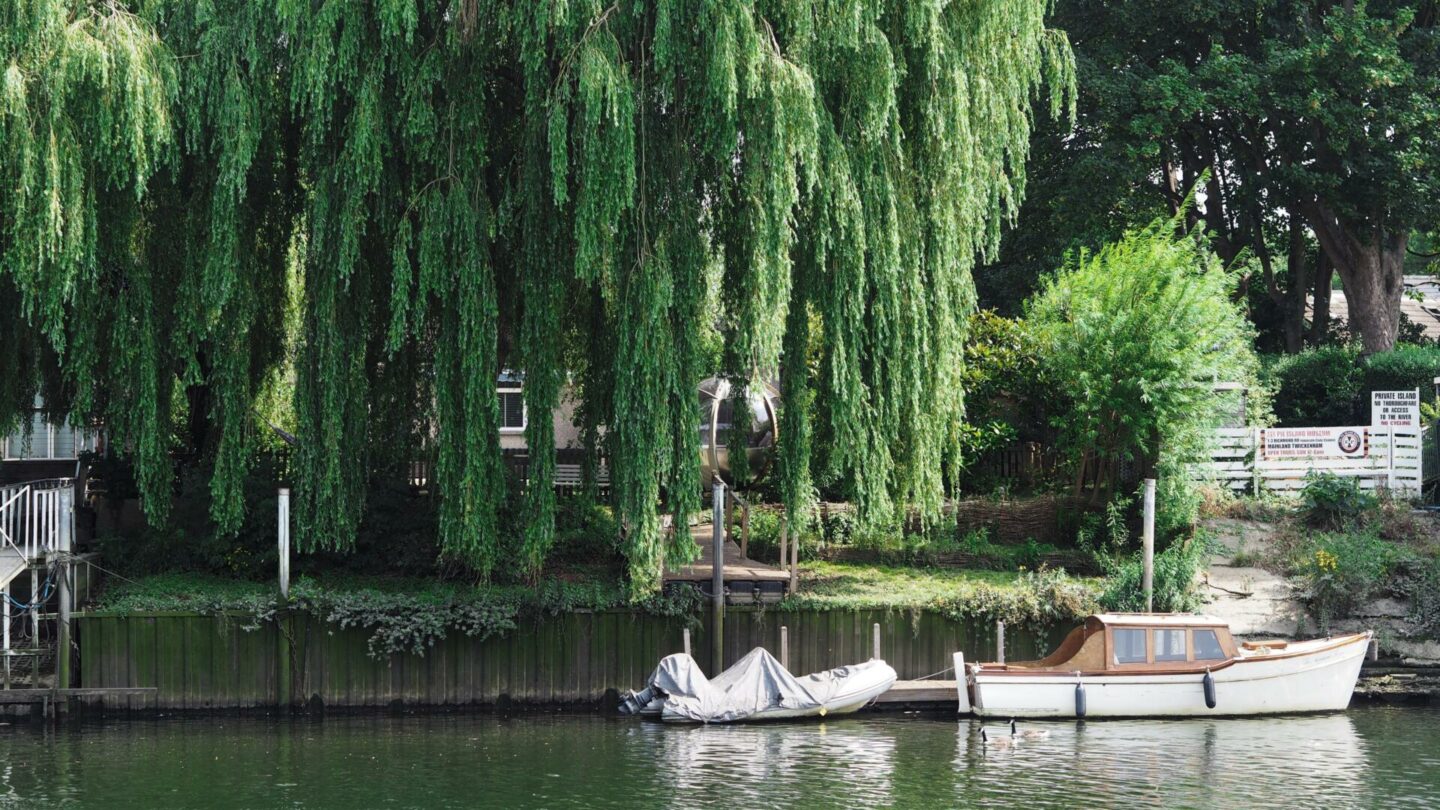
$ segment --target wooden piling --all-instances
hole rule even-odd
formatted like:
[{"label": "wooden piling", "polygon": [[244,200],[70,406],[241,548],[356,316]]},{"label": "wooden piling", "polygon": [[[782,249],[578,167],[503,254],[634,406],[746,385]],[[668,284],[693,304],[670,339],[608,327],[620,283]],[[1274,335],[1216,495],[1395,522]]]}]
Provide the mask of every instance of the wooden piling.
[{"label": "wooden piling", "polygon": [[783,667],[789,670],[789,650],[788,627],[782,625],[780,629],[780,660]]},{"label": "wooden piling", "polygon": [[875,622],[872,627],[872,659],[877,660],[882,659],[881,652],[881,625]]}]

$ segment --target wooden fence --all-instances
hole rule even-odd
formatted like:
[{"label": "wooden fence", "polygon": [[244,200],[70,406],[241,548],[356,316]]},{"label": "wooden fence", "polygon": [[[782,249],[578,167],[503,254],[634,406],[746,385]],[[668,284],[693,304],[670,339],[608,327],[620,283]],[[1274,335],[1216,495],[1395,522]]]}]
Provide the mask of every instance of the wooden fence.
[{"label": "wooden fence", "polygon": [[1355,431],[1363,431],[1369,450],[1361,457],[1338,457],[1265,458],[1262,451],[1263,428],[1223,428],[1215,431],[1210,461],[1192,467],[1195,479],[1210,481],[1235,491],[1266,492],[1295,496],[1304,486],[1309,472],[1323,472],[1356,479],[1366,490],[1384,489],[1402,495],[1418,495],[1423,481],[1423,430],[1357,427]]},{"label": "wooden fence", "polygon": [[[315,702],[337,707],[452,706],[503,703],[555,704],[599,701],[609,689],[638,689],[663,655],[680,651],[685,620],[621,611],[602,611],[524,620],[516,631],[481,641],[453,633],[420,656],[406,653],[377,661],[368,655],[369,630],[343,629],[305,614],[293,614],[249,632],[242,628],[242,618],[179,613],[115,615],[81,614],[76,617],[82,687],[157,687],[154,696],[86,697],[90,704],[108,708],[183,710],[267,708]],[[869,659],[873,623],[882,625],[882,655],[905,680],[934,674],[950,667],[953,651],[963,651],[969,661],[994,658],[994,631],[988,624],[954,622],[934,613],[901,611],[781,611],[730,608],[725,621],[725,656],[730,664],[757,645],[779,654],[780,626],[787,625],[792,669],[803,674]],[[1068,627],[1037,635],[1010,628],[1005,637],[1007,659],[1035,658],[1049,651]],[[707,620],[692,630],[692,655],[710,673]]]}]

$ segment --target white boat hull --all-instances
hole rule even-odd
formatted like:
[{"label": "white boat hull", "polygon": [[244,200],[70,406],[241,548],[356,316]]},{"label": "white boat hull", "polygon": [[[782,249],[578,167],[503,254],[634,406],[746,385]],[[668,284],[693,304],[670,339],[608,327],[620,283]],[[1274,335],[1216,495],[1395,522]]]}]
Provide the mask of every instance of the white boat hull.
[{"label": "white boat hull", "polygon": [[971,675],[973,712],[982,717],[1077,718],[1076,685],[1084,684],[1085,718],[1235,716],[1340,711],[1349,704],[1370,639],[1369,633],[1342,640],[1328,639],[1290,644],[1282,654],[1252,654],[1213,670],[1216,707],[1207,707],[1203,682],[1205,672],[1128,674],[1095,674],[978,672]]}]

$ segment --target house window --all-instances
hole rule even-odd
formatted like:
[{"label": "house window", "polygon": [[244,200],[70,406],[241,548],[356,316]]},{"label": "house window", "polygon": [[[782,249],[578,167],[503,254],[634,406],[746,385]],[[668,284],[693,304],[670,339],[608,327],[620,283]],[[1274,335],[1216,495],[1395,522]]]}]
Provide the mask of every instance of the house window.
[{"label": "house window", "polygon": [[30,427],[31,431],[28,444],[23,430],[5,438],[3,445],[3,457],[7,460],[76,460],[78,453],[86,449],[85,438],[79,430],[68,425],[52,425],[44,421],[43,415],[37,412],[32,414]]},{"label": "house window", "polygon": [[1226,657],[1218,641],[1217,635],[1214,630],[1202,630],[1198,629],[1193,631],[1193,639],[1195,654],[1195,660],[1221,660]]},{"label": "house window", "polygon": [[1120,664],[1147,662],[1147,651],[1146,647],[1147,633],[1145,629],[1117,629],[1112,632],[1115,644],[1115,663]]},{"label": "house window", "polygon": [[1153,631],[1155,653],[1154,660],[1158,662],[1165,661],[1183,661],[1187,660],[1186,641],[1186,633],[1184,629],[1157,629]]},{"label": "house window", "polygon": [[522,390],[515,388],[503,388],[499,390],[500,416],[500,429],[504,432],[516,432],[523,431],[526,426],[526,412]]}]

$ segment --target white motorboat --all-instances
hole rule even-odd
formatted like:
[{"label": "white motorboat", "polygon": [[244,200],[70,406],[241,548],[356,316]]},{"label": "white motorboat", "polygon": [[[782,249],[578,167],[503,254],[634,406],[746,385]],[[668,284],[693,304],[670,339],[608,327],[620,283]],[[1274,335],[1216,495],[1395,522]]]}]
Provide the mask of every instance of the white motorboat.
[{"label": "white motorboat", "polygon": [[1300,642],[1268,641],[1236,643],[1226,622],[1198,615],[1116,613],[1095,615],[1073,631],[1051,655],[1036,661],[964,665],[963,657],[956,654],[960,708],[983,717],[1062,718],[1231,716],[1336,711],[1347,708],[1373,633],[1367,632]]},{"label": "white motorboat", "polygon": [[879,659],[796,678],[763,648],[756,648],[716,677],[708,680],[692,657],[682,653],[664,657],[641,691],[622,698],[621,713],[655,717],[670,722],[713,723],[747,722],[845,714],[856,711],[890,689],[897,677],[894,669]]}]

